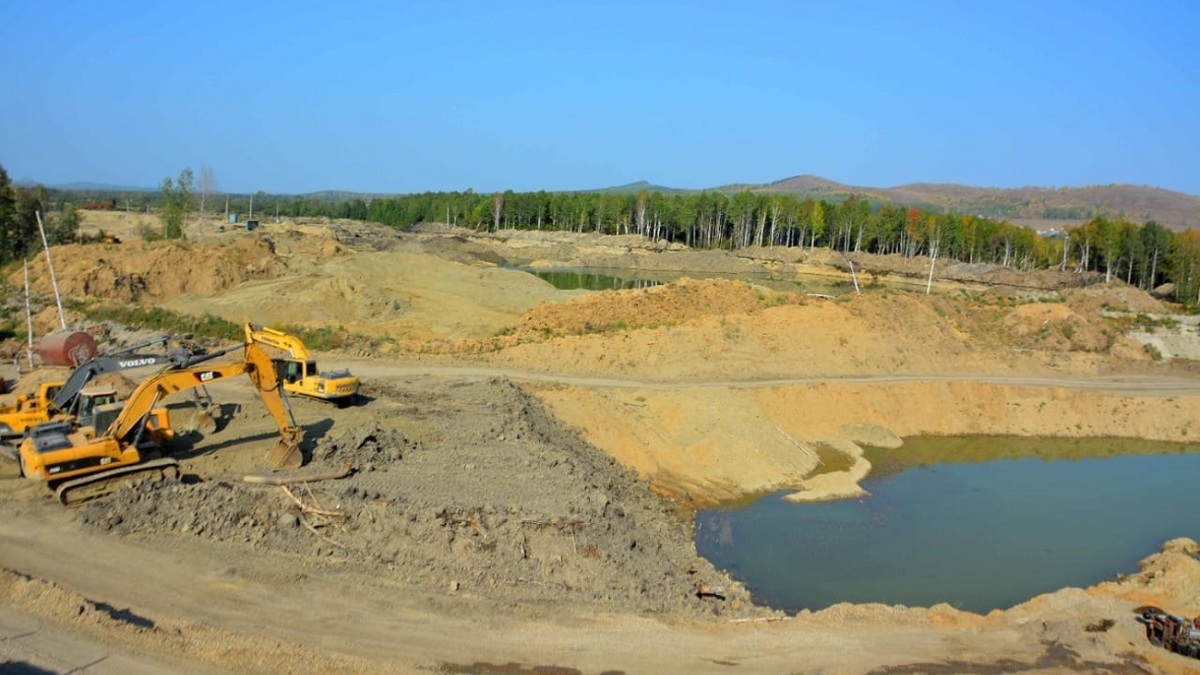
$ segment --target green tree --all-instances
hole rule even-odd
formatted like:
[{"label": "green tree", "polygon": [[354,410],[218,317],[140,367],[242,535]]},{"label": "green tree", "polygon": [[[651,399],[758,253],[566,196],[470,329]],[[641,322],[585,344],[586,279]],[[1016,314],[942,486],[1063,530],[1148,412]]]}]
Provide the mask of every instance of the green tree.
[{"label": "green tree", "polygon": [[55,219],[53,225],[48,233],[48,238],[51,244],[73,243],[77,238],[81,219],[76,204],[65,204],[63,209]]},{"label": "green tree", "polygon": [[15,198],[10,179],[4,168],[0,165],[0,264],[2,264],[21,257],[19,249],[21,248],[15,228]]},{"label": "green tree", "polygon": [[826,218],[824,205],[823,201],[814,201],[809,212],[809,227],[811,231],[812,243],[815,247],[816,240],[824,235],[826,228]]},{"label": "green tree", "polygon": [[1177,300],[1195,306],[1200,306],[1200,230],[1189,230],[1176,235],[1170,261],[1172,279],[1175,284],[1175,294]]},{"label": "green tree", "polygon": [[1159,284],[1158,279],[1165,266],[1163,262],[1171,250],[1174,237],[1172,232],[1153,220],[1146,223],[1141,231],[1143,259],[1142,270],[1143,287],[1147,290],[1151,290]]},{"label": "green tree", "polygon": [[34,188],[20,188],[15,190],[15,208],[11,224],[14,240],[17,246],[17,260],[42,249],[42,242],[38,222],[39,215],[45,221],[51,202],[45,186],[38,185]]},{"label": "green tree", "polygon": [[185,168],[181,173],[177,181],[173,183],[170,177],[164,178],[161,185],[162,209],[162,218],[164,223],[163,236],[167,239],[182,239],[184,218],[192,206],[193,182],[193,174],[191,168]]}]

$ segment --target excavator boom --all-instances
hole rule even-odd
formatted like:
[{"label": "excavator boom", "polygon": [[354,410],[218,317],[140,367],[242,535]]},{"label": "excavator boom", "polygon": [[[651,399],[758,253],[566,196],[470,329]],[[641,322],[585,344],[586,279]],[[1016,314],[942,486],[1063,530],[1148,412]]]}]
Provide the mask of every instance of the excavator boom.
[{"label": "excavator boom", "polygon": [[[152,366],[166,366],[179,367],[187,360],[181,346],[169,337],[165,336],[150,341],[101,355],[81,364],[75,368],[64,382],[49,382],[43,385],[36,394],[19,396],[15,405],[0,407],[0,437],[22,436],[27,429],[49,421],[57,415],[77,416],[80,393],[88,383],[101,375],[124,370]],[[139,349],[160,344],[167,345],[167,354],[147,354],[135,353]]]},{"label": "excavator boom", "polygon": [[[57,411],[74,414],[79,393],[90,381],[103,374],[136,368],[168,365],[178,367],[184,365],[187,359],[181,346],[169,337],[165,336],[144,343],[98,356],[93,359],[78,366],[67,379],[62,387],[53,398],[52,405]],[[160,344],[167,346],[167,354],[140,354],[136,350]]]},{"label": "excavator boom", "polygon": [[280,468],[297,468],[300,464],[301,457],[298,451],[299,431],[294,421],[268,355],[255,345],[247,344],[206,355],[192,364],[211,359],[239,348],[245,349],[242,362],[206,367],[195,366],[165,372],[145,380],[135,389],[105,435],[127,441],[157,402],[176,392],[216,383],[224,379],[247,374],[255,386],[261,399],[279,428],[283,441],[269,454],[269,462]]},{"label": "excavator boom", "polygon": [[[279,468],[298,468],[302,462],[299,446],[301,431],[294,421],[268,355],[254,344],[243,344],[193,359],[184,367],[160,372],[142,381],[103,430],[81,427],[67,421],[40,425],[22,442],[19,452],[22,474],[28,477],[64,482],[59,485],[59,499],[65,503],[73,502],[71,493],[112,477],[140,471],[138,467],[160,469],[175,465],[173,459],[156,459],[162,453],[151,437],[159,423],[154,408],[164,398],[174,393],[215,383],[244,374],[249,376],[264,404],[277,424],[281,437],[268,455],[268,462]],[[241,362],[208,365],[203,362],[239,349],[245,350]]]},{"label": "excavator boom", "polygon": [[248,323],[244,326],[247,343],[259,343],[268,345],[288,352],[291,357],[300,360],[308,360],[312,357],[301,340],[287,333],[267,327]]}]

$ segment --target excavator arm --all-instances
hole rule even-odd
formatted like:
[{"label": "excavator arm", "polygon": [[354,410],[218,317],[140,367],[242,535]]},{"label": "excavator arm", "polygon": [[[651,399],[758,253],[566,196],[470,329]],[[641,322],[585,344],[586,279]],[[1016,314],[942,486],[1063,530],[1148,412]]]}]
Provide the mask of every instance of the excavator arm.
[{"label": "excavator arm", "polygon": [[248,323],[244,326],[247,344],[259,343],[268,345],[288,352],[293,359],[307,360],[312,357],[301,340],[284,332],[263,326],[258,326]]},{"label": "excavator arm", "polygon": [[[101,355],[81,364],[72,371],[65,382],[46,382],[37,394],[19,396],[15,405],[0,407],[0,437],[20,436],[28,429],[50,421],[59,413],[74,417],[79,413],[80,393],[92,380],[104,374],[134,368],[153,366],[179,367],[188,360],[181,345],[167,336],[143,343]],[[166,345],[166,354],[146,354],[136,353],[139,349],[160,344]]]},{"label": "excavator arm", "polygon": [[[299,447],[301,431],[294,421],[269,357],[254,344],[240,344],[191,359],[177,368],[162,371],[142,381],[120,408],[96,409],[95,418],[113,416],[101,434],[98,427],[80,427],[73,421],[52,422],[36,426],[22,442],[19,452],[21,471],[24,476],[55,483],[57,496],[63,504],[72,504],[110,492],[117,479],[150,471],[178,475],[178,464],[174,459],[163,457],[154,443],[143,443],[143,434],[154,427],[156,403],[171,394],[247,374],[278,426],[281,437],[268,456],[268,462],[279,468],[297,468],[303,463]],[[208,365],[204,362],[243,349],[243,357],[239,362]]]},{"label": "excavator arm", "polygon": [[[92,380],[104,374],[134,368],[153,366],[168,366],[178,367],[186,363],[186,357],[181,346],[176,343],[172,343],[170,338],[164,337],[97,357],[78,366],[55,395],[51,403],[57,411],[75,414],[80,391]],[[145,354],[135,353],[138,349],[159,344],[167,345],[167,354]]]},{"label": "excavator arm", "polygon": [[268,462],[279,468],[290,469],[299,468],[303,459],[299,447],[302,432],[296,424],[282,386],[269,355],[252,343],[246,343],[243,363],[258,392],[260,398],[277,425],[281,438],[268,456]]},{"label": "excavator arm", "polygon": [[268,456],[268,461],[280,468],[298,468],[302,460],[299,450],[300,430],[291,417],[290,410],[268,355],[252,343],[206,355],[201,360],[207,360],[240,348],[244,348],[244,356],[241,362],[209,366],[194,365],[176,370],[169,370],[148,378],[138,385],[104,435],[129,443],[139,433],[147,416],[159,401],[176,392],[212,384],[224,379],[248,374],[264,404],[279,428],[281,440]]}]

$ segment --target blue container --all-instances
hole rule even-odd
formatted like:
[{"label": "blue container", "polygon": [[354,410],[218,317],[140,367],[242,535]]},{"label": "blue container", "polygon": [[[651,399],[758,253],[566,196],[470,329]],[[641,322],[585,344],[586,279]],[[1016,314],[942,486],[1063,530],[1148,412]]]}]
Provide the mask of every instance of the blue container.
[{"label": "blue container", "polygon": [[238,216],[235,212],[235,214],[230,214],[229,217],[229,223],[237,224],[238,220]]}]

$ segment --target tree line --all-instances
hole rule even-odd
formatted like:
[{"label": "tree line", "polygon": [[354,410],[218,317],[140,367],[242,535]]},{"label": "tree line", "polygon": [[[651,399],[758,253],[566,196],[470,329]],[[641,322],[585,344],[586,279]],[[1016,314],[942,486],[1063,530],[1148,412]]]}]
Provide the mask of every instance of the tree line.
[{"label": "tree line", "polygon": [[0,165],[0,266],[13,261],[27,259],[43,249],[42,235],[39,229],[38,218],[42,218],[46,239],[51,245],[74,241],[78,233],[79,217],[75,206],[68,204],[65,208],[56,209],[48,190],[41,186],[31,188],[14,186],[4,168]]},{"label": "tree line", "polygon": [[[439,222],[476,230],[528,229],[639,235],[698,248],[733,250],[750,247],[825,247],[840,252],[942,257],[969,263],[988,263],[1021,270],[1052,269],[1097,272],[1149,291],[1168,281],[1174,283],[1176,300],[1200,306],[1200,231],[1174,232],[1153,221],[1142,224],[1100,216],[1064,231],[1043,233],[997,218],[872,202],[855,194],[841,201],[748,191],[669,194],[644,190],[638,193],[580,192],[431,192],[370,199],[355,198],[336,200],[307,196],[214,194],[215,183],[210,169],[202,169],[198,186],[189,167],[175,181],[165,178],[158,193],[138,193],[139,207],[155,207],[164,218],[163,237],[180,237],[185,216],[199,203],[202,215],[207,195],[218,209],[269,216],[349,218],[406,228],[422,222]],[[11,188],[0,166],[0,263],[22,257],[41,246],[30,234],[29,219],[33,211],[58,205],[60,210],[52,242],[69,240],[79,221],[66,194],[38,188]],[[126,195],[123,200],[128,209],[135,198]],[[87,193],[84,200],[103,196]]]},{"label": "tree line", "polygon": [[635,194],[588,192],[541,192],[477,194],[469,191],[414,194],[373,200],[354,200],[318,205],[299,199],[295,203],[304,214],[369,220],[403,228],[423,222],[443,222],[477,230],[534,229],[640,235],[699,248],[736,249],[754,246],[823,247],[842,252],[944,257],[968,263],[988,263],[1022,270],[1051,269],[1098,272],[1148,291],[1173,281],[1177,300],[1200,306],[1200,231],[1177,233],[1152,220],[1143,224],[1100,216],[1060,232],[1043,233],[999,219],[872,202],[854,195],[840,201],[744,191],[730,195],[714,192],[667,195],[645,191]]}]

